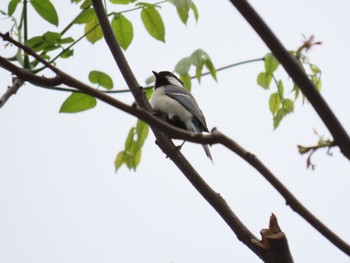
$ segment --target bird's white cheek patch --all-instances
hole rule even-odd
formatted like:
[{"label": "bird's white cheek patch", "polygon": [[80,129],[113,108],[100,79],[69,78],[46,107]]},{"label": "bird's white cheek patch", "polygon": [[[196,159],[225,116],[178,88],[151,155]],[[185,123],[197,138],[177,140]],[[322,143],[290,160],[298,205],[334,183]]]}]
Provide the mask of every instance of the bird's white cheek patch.
[{"label": "bird's white cheek patch", "polygon": [[170,84],[180,87],[184,86],[183,85],[180,81],[175,78],[170,76],[166,76],[166,78],[170,83]]}]

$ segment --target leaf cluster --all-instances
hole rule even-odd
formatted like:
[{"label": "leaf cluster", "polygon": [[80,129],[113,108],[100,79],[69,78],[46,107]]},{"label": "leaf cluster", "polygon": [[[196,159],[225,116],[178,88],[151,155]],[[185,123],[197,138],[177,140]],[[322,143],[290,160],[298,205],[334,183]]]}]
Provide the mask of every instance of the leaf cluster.
[{"label": "leaf cluster", "polygon": [[120,151],[117,155],[114,162],[115,167],[116,171],[124,164],[130,169],[136,170],[137,167],[140,162],[141,158],[142,151],[142,147],[148,135],[149,130],[149,126],[145,122],[138,120],[135,127],[132,127],[129,132],[125,142],[124,150]]},{"label": "leaf cluster", "polygon": [[[91,109],[95,107],[97,103],[96,98],[82,93],[72,92],[72,94],[65,100],[61,106],[60,111],[62,113],[75,113]],[[111,77],[105,73],[97,70],[94,70],[89,73],[89,81],[94,84],[97,84],[98,86],[108,90],[113,89],[113,81]]]},{"label": "leaf cluster", "polygon": [[[275,130],[280,124],[284,117],[293,112],[295,105],[295,101],[299,98],[300,90],[298,86],[293,81],[293,87],[291,91],[286,95],[284,85],[282,79],[277,79],[276,72],[280,64],[279,62],[272,53],[267,53],[264,58],[264,66],[265,70],[259,73],[257,77],[257,84],[266,90],[271,90],[271,83],[275,83],[274,84],[276,90],[270,94],[269,101],[269,109],[273,116],[273,126]],[[308,62],[307,57],[300,51],[289,51],[295,58],[311,80],[320,91],[321,87],[321,70],[317,66],[313,64]],[[303,103],[305,100],[305,96],[303,96]],[[290,95],[294,93],[294,97]]]},{"label": "leaf cluster", "polygon": [[180,78],[184,85],[187,90],[191,90],[191,78],[189,73],[191,66],[195,66],[195,75],[198,81],[200,82],[202,74],[203,68],[206,67],[209,71],[212,77],[216,80],[217,80],[216,76],[217,72],[215,67],[210,57],[207,52],[206,52],[202,49],[198,49],[195,51],[189,56],[182,59],[177,63],[175,67],[175,71],[180,75]]}]

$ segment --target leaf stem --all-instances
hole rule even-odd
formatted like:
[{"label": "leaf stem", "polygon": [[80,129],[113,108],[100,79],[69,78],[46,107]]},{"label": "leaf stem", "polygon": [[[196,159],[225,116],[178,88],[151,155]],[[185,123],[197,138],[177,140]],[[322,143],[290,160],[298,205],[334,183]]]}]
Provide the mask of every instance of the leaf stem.
[{"label": "leaf stem", "polygon": [[[251,63],[262,61],[265,59],[263,58],[257,58],[255,59],[247,60],[235,63],[218,68],[217,71],[218,72],[228,69],[238,66]],[[80,91],[75,89],[69,88],[60,87],[40,86],[38,84],[38,88],[39,87],[52,90],[67,92],[75,92],[80,93]],[[128,89],[123,89],[121,90],[117,90],[101,91],[101,92],[109,94],[120,93],[128,93],[131,91]],[[148,86],[143,88],[144,90],[148,90],[153,88],[153,86]],[[211,74],[210,73],[209,71],[207,72],[202,73],[202,76],[206,76]],[[196,76],[192,76],[189,78],[194,79],[196,78]]]}]

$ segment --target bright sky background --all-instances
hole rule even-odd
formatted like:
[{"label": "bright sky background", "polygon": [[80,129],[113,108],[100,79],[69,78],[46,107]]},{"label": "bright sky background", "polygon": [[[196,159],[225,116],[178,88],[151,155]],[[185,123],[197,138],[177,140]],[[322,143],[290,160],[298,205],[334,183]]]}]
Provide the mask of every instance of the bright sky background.
[{"label": "bright sky background", "polygon": [[[115,175],[113,161],[118,151],[122,149],[129,128],[136,123],[135,119],[101,102],[92,110],[77,114],[58,114],[60,106],[68,94],[39,88],[27,84],[0,110],[1,136],[0,159],[0,263],[124,262],[131,263],[145,262],[162,263],[199,262],[204,263],[259,262],[258,258],[238,240],[221,218],[194,189],[176,167],[164,155],[154,143],[154,135],[150,134],[143,151],[142,161],[136,172],[130,172],[124,167]],[[203,78],[201,85],[193,84],[193,93],[206,116],[209,128],[216,127],[260,158],[306,207],[346,241],[350,242],[349,188],[350,184],[349,161],[335,148],[331,158],[323,150],[315,154],[313,159],[317,166],[315,171],[306,169],[305,157],[298,154],[296,144],[310,145],[318,142],[313,129],[327,138],[330,134],[312,108],[298,102],[295,113],[287,117],[275,132],[272,126],[272,117],[268,109],[269,92],[256,85],[257,74],[263,70],[263,64],[259,62],[219,72],[217,83],[209,77]],[[229,1],[196,1],[200,18],[197,25],[192,15],[186,28],[180,21],[173,6],[164,3],[160,11],[166,26],[166,44],[156,41],[148,35],[141,24],[139,11],[125,14],[134,24],[135,38],[126,55],[135,74],[141,84],[151,74],[151,70],[173,70],[177,61],[201,47],[209,53],[216,67],[263,56],[269,51]],[[219,146],[211,147],[214,165],[206,158],[201,145],[186,143],[182,150],[204,179],[223,196],[236,214],[257,237],[262,228],[267,227],[270,214],[275,213],[282,229],[287,235],[292,253],[296,262],[349,262],[349,257],[332,245],[286,205],[284,200],[255,170],[234,154]],[[287,1],[250,1],[288,49],[295,49],[301,44],[302,34],[314,36],[324,44],[314,48],[309,54],[311,60],[322,69],[323,90],[322,94],[349,133],[350,131],[349,75],[350,47],[350,2],[345,0],[327,1]],[[73,59],[57,62],[59,68],[86,82],[89,70],[102,70],[112,75],[117,88],[127,88],[103,41],[93,45],[84,41],[76,47]],[[60,15],[60,30],[73,18],[79,8],[68,1],[53,0]],[[42,20],[30,10],[30,37],[48,30],[57,30],[46,22],[41,30]],[[0,94],[4,93],[11,80],[10,75],[0,70]],[[291,83],[280,68],[278,74],[284,78],[286,90],[291,88]],[[132,103],[131,95],[113,95],[124,102]],[[7,22],[1,21],[0,32],[8,31]],[[67,33],[82,33],[83,27]],[[8,1],[2,1],[1,9],[7,8]],[[115,6],[115,11],[127,9],[123,6]],[[4,56],[3,44],[0,53]]]}]

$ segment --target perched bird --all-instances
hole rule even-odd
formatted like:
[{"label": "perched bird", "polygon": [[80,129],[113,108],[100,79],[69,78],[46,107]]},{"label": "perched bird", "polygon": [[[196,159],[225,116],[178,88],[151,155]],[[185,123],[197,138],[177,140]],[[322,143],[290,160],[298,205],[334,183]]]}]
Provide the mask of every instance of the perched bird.
[{"label": "perched bird", "polygon": [[[150,101],[151,105],[155,111],[166,116],[168,122],[178,127],[200,134],[204,131],[209,133],[206,123],[205,118],[202,112],[192,94],[184,88],[182,81],[173,74],[171,72],[165,71],[158,72],[152,71],[155,77],[155,89]],[[208,145],[202,145],[208,158],[212,160],[212,157]]]}]

